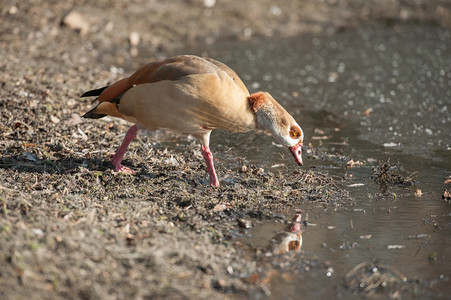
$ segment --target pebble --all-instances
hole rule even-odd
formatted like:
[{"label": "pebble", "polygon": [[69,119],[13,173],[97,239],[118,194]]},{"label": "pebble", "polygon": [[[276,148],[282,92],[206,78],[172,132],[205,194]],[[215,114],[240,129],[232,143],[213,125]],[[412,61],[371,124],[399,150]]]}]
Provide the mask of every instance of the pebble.
[{"label": "pebble", "polygon": [[216,0],[204,0],[204,6],[208,8],[211,8],[215,6],[216,2]]},{"label": "pebble", "polygon": [[72,11],[64,17],[63,22],[64,25],[70,28],[80,32],[80,34],[84,35],[88,33],[90,28],[90,26],[86,19],[79,13],[75,11]]},{"label": "pebble", "polygon": [[129,37],[129,41],[131,46],[134,47],[138,46],[140,42],[140,34],[138,32],[132,31],[134,32],[130,32]]},{"label": "pebble", "polygon": [[252,222],[249,220],[242,218],[240,218],[236,221],[238,221],[238,225],[242,228],[249,229],[253,227]]},{"label": "pebble", "polygon": [[400,144],[397,143],[391,142],[387,143],[384,143],[383,146],[387,148],[392,147],[396,147]]},{"label": "pebble", "polygon": [[55,124],[56,124],[60,123],[60,119],[57,117],[52,115],[51,117],[50,115],[50,121]]},{"label": "pebble", "polygon": [[32,230],[35,234],[39,236],[43,236],[44,234],[43,230],[38,228],[33,228]]}]

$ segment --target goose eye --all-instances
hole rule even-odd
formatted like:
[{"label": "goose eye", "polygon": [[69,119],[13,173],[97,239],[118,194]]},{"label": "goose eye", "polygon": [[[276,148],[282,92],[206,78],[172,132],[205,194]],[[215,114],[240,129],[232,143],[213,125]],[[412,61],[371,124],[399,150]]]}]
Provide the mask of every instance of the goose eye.
[{"label": "goose eye", "polygon": [[290,137],[293,139],[298,139],[300,137],[301,133],[300,134],[300,129],[296,127],[293,128],[292,127],[289,133]]}]

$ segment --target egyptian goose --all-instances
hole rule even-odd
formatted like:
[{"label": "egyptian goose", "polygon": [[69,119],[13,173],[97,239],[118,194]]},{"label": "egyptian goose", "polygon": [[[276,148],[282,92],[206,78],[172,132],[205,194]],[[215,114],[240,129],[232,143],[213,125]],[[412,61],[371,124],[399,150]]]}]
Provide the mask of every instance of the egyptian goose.
[{"label": "egyptian goose", "polygon": [[290,226],[289,231],[284,231],[277,234],[271,239],[270,244],[268,248],[268,251],[274,254],[282,254],[290,251],[299,252],[301,249],[303,240],[302,237],[302,211],[298,211],[295,215]]},{"label": "egyptian goose", "polygon": [[142,67],[132,75],[109,86],[85,92],[81,97],[97,96],[98,104],[82,117],[96,119],[107,115],[121,118],[135,124],[129,128],[123,141],[113,158],[112,163],[115,171],[130,174],[136,172],[121,164],[125,151],[140,129],[152,130],[165,129],[193,135],[199,140],[210,178],[210,186],[220,186],[214,167],[213,156],[209,147],[210,134],[212,130],[218,128],[234,132],[246,132],[257,128],[268,129],[279,143],[289,148],[298,164],[302,165],[303,131],[290,114],[267,92],[258,92],[251,95],[241,80],[234,71],[224,64],[213,59],[189,55],[183,55],[152,62]]}]

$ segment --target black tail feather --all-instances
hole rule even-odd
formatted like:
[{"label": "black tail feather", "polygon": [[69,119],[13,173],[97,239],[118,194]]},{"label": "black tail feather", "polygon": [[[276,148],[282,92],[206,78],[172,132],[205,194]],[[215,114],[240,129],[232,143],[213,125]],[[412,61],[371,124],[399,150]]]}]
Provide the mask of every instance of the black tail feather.
[{"label": "black tail feather", "polygon": [[108,115],[102,114],[100,114],[90,113],[89,112],[82,116],[84,118],[95,119],[99,119],[104,117]]},{"label": "black tail feather", "polygon": [[87,97],[98,96],[109,86],[106,86],[101,88],[88,91],[82,94],[81,97]]},{"label": "black tail feather", "polygon": [[105,114],[98,114],[93,112],[98,108],[96,107],[92,109],[83,115],[82,118],[99,119],[106,116]]}]

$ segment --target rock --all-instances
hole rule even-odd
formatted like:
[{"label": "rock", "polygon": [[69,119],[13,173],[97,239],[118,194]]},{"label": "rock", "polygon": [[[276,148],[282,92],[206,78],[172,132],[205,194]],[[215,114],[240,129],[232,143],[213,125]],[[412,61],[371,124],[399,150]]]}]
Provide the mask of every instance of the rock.
[{"label": "rock", "polygon": [[415,193],[415,197],[422,197],[422,193],[421,189],[417,188],[416,189],[414,195]]},{"label": "rock", "polygon": [[65,16],[62,23],[66,26],[72,29],[80,32],[80,34],[84,35],[88,33],[89,31],[90,25],[83,15],[75,11],[71,11],[70,13]]},{"label": "rock", "polygon": [[447,189],[445,189],[442,195],[442,199],[446,202],[451,203],[451,192]]},{"label": "rock", "polygon": [[18,12],[18,8],[15,6],[11,6],[8,11],[9,14],[14,15]]},{"label": "rock", "polygon": [[132,31],[134,32],[130,32],[129,37],[129,41],[131,46],[134,47],[138,46],[138,45],[140,42],[140,36],[138,32]]},{"label": "rock", "polygon": [[388,148],[395,147],[399,146],[399,144],[394,142],[387,142],[389,143],[384,143],[383,146],[384,147]]},{"label": "rock", "polygon": [[50,116],[50,121],[55,124],[58,124],[60,121],[61,120],[57,117],[53,115]]},{"label": "rock", "polygon": [[215,6],[216,2],[216,0],[204,0],[204,6],[208,8],[211,8]]},{"label": "rock", "polygon": [[238,218],[237,221],[238,221],[238,225],[242,228],[249,229],[253,227],[252,222],[249,220],[242,218]]}]

